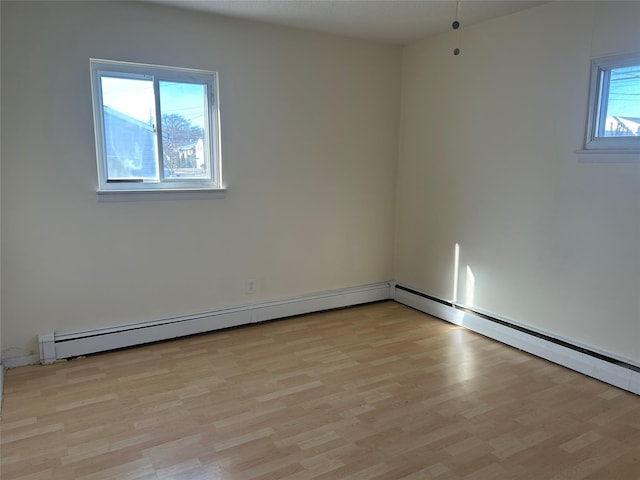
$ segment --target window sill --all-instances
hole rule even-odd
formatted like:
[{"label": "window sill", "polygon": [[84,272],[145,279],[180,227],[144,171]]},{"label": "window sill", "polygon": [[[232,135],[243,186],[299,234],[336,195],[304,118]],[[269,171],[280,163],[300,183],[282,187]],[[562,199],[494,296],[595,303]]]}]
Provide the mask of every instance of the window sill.
[{"label": "window sill", "polygon": [[594,149],[590,150],[576,150],[574,153],[578,155],[580,163],[640,163],[640,149],[628,149],[624,150],[618,149]]},{"label": "window sill", "polygon": [[215,189],[168,189],[146,190],[100,190],[96,191],[98,202],[119,202],[136,201],[159,200],[187,200],[192,199],[223,198],[226,196],[227,188],[219,188]]}]

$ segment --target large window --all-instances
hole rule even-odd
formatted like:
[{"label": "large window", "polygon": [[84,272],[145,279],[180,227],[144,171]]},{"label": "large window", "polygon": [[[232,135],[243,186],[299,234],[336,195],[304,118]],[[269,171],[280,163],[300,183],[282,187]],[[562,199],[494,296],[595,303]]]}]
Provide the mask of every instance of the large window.
[{"label": "large window", "polygon": [[592,66],[589,113],[585,149],[590,150],[612,150],[616,151],[635,150],[640,151],[640,54],[609,57],[593,60]]},{"label": "large window", "polygon": [[217,95],[217,76],[214,72],[90,59],[98,170],[98,192],[138,192],[164,190],[222,190],[221,173],[219,113]]}]

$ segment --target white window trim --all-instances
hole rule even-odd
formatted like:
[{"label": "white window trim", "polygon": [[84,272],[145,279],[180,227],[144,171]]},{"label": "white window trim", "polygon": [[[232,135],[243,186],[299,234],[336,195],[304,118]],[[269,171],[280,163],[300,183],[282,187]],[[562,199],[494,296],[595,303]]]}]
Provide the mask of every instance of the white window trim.
[{"label": "white window trim", "polygon": [[598,126],[598,117],[600,112],[602,72],[615,68],[631,65],[640,65],[640,53],[626,54],[593,59],[591,63],[591,72],[588,113],[584,148],[575,152],[581,155],[580,161],[587,163],[609,162],[614,163],[640,163],[640,137],[609,137],[605,138],[596,136],[596,130]]},{"label": "white window trim", "polygon": [[[169,194],[171,198],[220,198],[225,196],[226,190],[223,180],[218,76],[217,72],[201,70],[90,58],[91,82],[96,149],[98,184],[96,191],[100,201],[109,201],[155,199]],[[208,128],[210,136],[210,159],[211,179],[167,180],[159,183],[115,182],[107,182],[102,98],[99,74],[102,70],[118,73],[149,75],[167,80],[186,81],[190,80],[206,84],[210,94]]]}]

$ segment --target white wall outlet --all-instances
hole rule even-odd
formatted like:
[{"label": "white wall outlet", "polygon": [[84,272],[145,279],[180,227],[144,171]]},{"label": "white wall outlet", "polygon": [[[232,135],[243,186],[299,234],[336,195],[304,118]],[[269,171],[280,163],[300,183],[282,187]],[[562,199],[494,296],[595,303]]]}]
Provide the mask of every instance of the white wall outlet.
[{"label": "white wall outlet", "polygon": [[257,283],[255,279],[250,279],[246,281],[246,293],[249,294],[255,294],[256,292],[257,287]]}]

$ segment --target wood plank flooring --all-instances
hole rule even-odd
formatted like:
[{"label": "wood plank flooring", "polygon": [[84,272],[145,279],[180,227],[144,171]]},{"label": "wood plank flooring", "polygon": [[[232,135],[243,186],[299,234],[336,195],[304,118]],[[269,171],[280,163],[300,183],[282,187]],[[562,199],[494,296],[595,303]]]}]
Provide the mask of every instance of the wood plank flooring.
[{"label": "wood plank flooring", "polygon": [[1,480],[146,480],[219,479],[223,480],[384,479],[573,479],[640,480],[640,398],[390,301],[213,333],[44,366],[22,367],[7,371],[1,425]]}]

